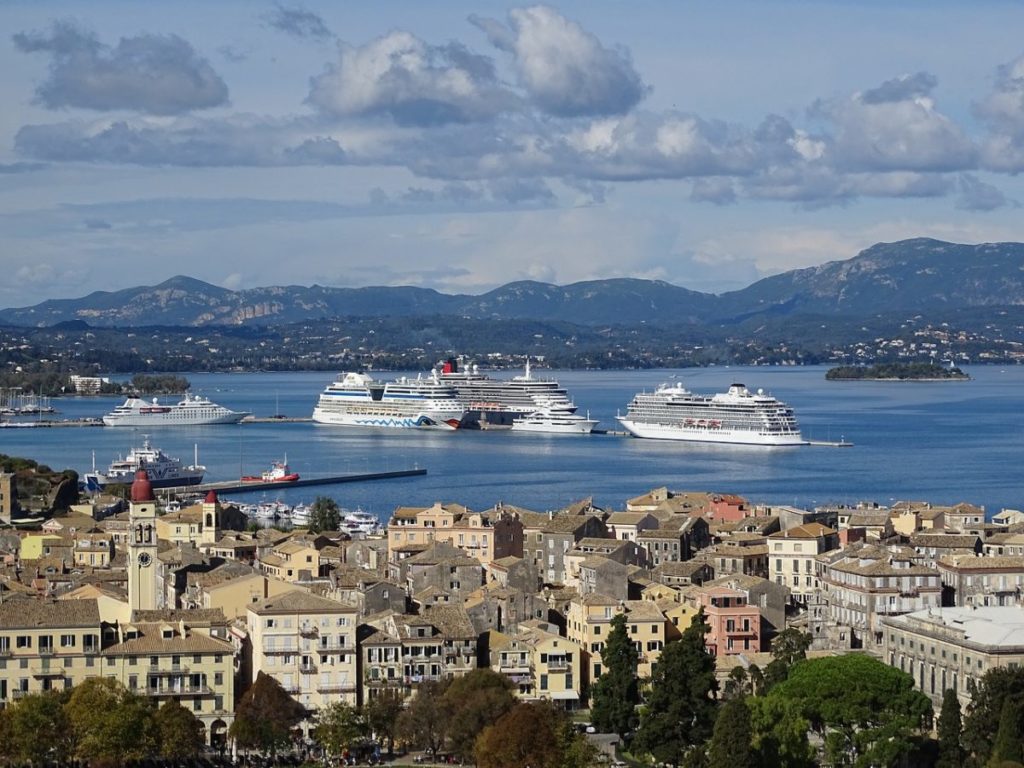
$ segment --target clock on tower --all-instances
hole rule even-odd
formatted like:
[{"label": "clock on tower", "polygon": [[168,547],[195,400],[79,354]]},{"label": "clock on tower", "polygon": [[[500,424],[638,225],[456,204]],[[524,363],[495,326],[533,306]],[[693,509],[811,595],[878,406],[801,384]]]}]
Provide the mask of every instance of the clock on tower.
[{"label": "clock on tower", "polygon": [[144,469],[138,469],[131,489],[127,558],[129,603],[132,611],[158,609],[156,574],[153,564],[157,555],[156,518],[156,503],[148,476]]}]

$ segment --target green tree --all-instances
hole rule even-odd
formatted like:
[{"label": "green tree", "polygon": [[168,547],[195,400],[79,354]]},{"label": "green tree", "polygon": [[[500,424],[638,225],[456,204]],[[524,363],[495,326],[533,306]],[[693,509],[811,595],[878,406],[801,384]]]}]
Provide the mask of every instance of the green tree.
[{"label": "green tree", "polygon": [[738,665],[731,670],[725,682],[722,697],[725,700],[736,698],[744,698],[753,694],[751,678],[747,670],[742,666]]},{"label": "green tree", "polygon": [[129,691],[120,683],[112,678],[96,677],[87,679],[73,690],[64,708],[75,739],[74,756],[93,765],[120,766],[127,762],[145,759],[155,753],[156,741],[153,723],[153,709],[146,699]]},{"label": "green tree", "polygon": [[5,728],[0,739],[0,749],[5,757],[14,762],[29,762],[37,764],[47,761],[65,761],[72,755],[71,727],[64,709],[67,699],[63,692],[49,691],[24,697],[15,702],[4,711]]},{"label": "green tree", "polygon": [[709,629],[700,610],[694,617],[680,639],[667,644],[653,667],[649,692],[635,743],[636,749],[650,754],[656,761],[679,764],[694,746],[702,744],[710,737],[715,719],[715,706],[714,696],[717,689],[714,659],[705,648],[705,636]]},{"label": "green tree", "polygon": [[443,697],[443,705],[448,718],[447,733],[450,747],[456,756],[468,760],[472,758],[477,738],[486,727],[495,723],[515,706],[516,702],[508,678],[488,668],[479,668],[451,681]]},{"label": "green tree", "polygon": [[626,614],[620,613],[612,619],[610,630],[601,653],[602,665],[602,674],[592,686],[591,697],[591,715],[594,725],[602,732],[617,733],[623,740],[628,732],[635,728],[638,721],[636,707],[640,700],[637,669],[639,655],[628,635],[626,627]]},{"label": "green tree", "polygon": [[1003,703],[989,765],[997,768],[1007,763],[1016,764],[1024,763],[1024,699],[1006,697]]},{"label": "green tree", "polygon": [[812,768],[816,765],[814,748],[809,744],[808,733],[811,724],[801,715],[795,704],[779,697],[757,696],[746,700],[751,713],[752,741],[757,759],[757,764],[763,768]]},{"label": "green tree", "polygon": [[987,764],[991,756],[1004,704],[1007,699],[1024,698],[1024,667],[1013,668],[1003,667],[989,670],[972,690],[971,703],[964,719],[963,744],[969,756],[968,763],[973,766],[983,766]]},{"label": "green tree", "polygon": [[962,733],[961,710],[958,695],[951,689],[945,689],[943,696],[943,700],[937,727],[939,756],[936,764],[937,768],[962,768],[965,756],[961,740]]},{"label": "green tree", "polygon": [[786,679],[791,668],[797,663],[805,659],[812,640],[810,634],[801,632],[794,628],[788,628],[780,633],[774,638],[771,650],[772,660],[764,669],[764,682],[766,689],[770,688]]},{"label": "green tree", "polygon": [[797,663],[790,671],[788,678],[770,690],[768,697],[787,699],[796,705],[800,713],[825,740],[827,760],[833,763],[844,760],[851,754],[857,754],[855,766],[890,765],[911,754],[918,746],[923,728],[931,724],[932,710],[929,699],[913,687],[913,680],[909,675],[863,654],[849,654],[841,656],[809,660]]},{"label": "green tree", "polygon": [[341,510],[335,499],[318,495],[311,506],[308,528],[310,532],[338,531],[341,521]]},{"label": "green tree", "polygon": [[375,738],[386,740],[389,755],[393,754],[397,728],[398,720],[404,708],[405,698],[397,688],[383,688],[364,705],[364,714],[368,724]]},{"label": "green tree", "polygon": [[742,698],[734,698],[727,701],[720,709],[716,718],[708,752],[708,768],[756,768],[755,755],[752,747],[751,716],[750,710]]},{"label": "green tree", "polygon": [[169,700],[154,714],[154,724],[160,757],[179,760],[194,758],[200,754],[205,743],[203,724],[193,713],[174,700]]},{"label": "green tree", "polygon": [[397,731],[405,741],[417,748],[426,749],[436,754],[444,743],[447,733],[448,719],[443,697],[446,687],[445,682],[435,681],[425,681],[418,686],[413,697],[398,719]]},{"label": "green tree", "polygon": [[337,756],[366,738],[368,728],[365,719],[357,709],[345,702],[334,702],[320,709],[316,716],[315,737],[330,755]]},{"label": "green tree", "polygon": [[305,709],[289,695],[273,677],[260,672],[254,682],[236,704],[235,718],[228,733],[241,747],[275,755],[278,749],[288,745],[291,740],[291,732],[306,715]]}]

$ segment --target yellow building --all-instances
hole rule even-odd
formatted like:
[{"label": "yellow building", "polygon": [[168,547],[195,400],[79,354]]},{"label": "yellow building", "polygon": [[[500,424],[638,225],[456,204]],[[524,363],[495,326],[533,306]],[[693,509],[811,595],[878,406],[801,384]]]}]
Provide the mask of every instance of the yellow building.
[{"label": "yellow building", "polygon": [[[102,651],[102,675],[116,679],[132,691],[155,699],[158,705],[172,698],[192,712],[205,726],[207,744],[218,746],[225,743],[227,730],[234,714],[234,649],[230,642],[211,635],[209,627],[191,627],[186,620],[188,612],[143,612],[137,616],[148,619],[164,613],[178,621],[138,621],[117,627],[117,641]],[[201,620],[205,611],[195,617]],[[224,617],[218,613],[222,625]]]},{"label": "yellow building", "polygon": [[497,559],[509,556],[521,557],[523,548],[523,526],[516,511],[507,510],[500,506],[487,513],[473,512],[458,504],[443,505],[439,502],[430,507],[398,507],[388,524],[388,553],[390,563],[395,561],[394,553],[409,545],[428,545],[434,542],[446,542],[461,549],[485,565]]},{"label": "yellow building", "polygon": [[69,689],[89,677],[103,674],[99,656],[101,649],[101,620],[96,600],[61,601],[30,599],[11,599],[0,603],[0,704],[16,700],[28,694],[51,690]]},{"label": "yellow building", "polygon": [[183,598],[183,607],[194,609],[219,609],[230,619],[246,619],[248,607],[269,598],[295,590],[308,591],[304,588],[288,582],[256,573],[226,578],[219,578],[219,568],[207,573],[195,574],[195,582],[190,577],[190,584]]},{"label": "yellow building", "polygon": [[274,578],[291,582],[314,579],[320,575],[320,552],[311,540],[297,538],[285,541],[273,547],[272,552],[259,558],[259,568],[267,575]]},{"label": "yellow building", "polygon": [[576,643],[558,634],[556,626],[539,621],[532,620],[520,623],[520,632],[512,638],[493,632],[490,655],[492,669],[508,678],[513,684],[516,695],[523,700],[550,700],[568,709],[577,709],[581,700],[583,669],[582,648]]},{"label": "yellow building", "polygon": [[39,534],[29,534],[22,537],[19,552],[19,556],[21,560],[39,560],[48,555],[47,547],[51,544],[56,544],[71,541],[57,534],[49,533],[41,533]]},{"label": "yellow building", "polygon": [[601,653],[611,628],[611,621],[619,613],[625,612],[627,616],[626,629],[639,655],[637,673],[640,678],[650,677],[652,664],[659,658],[666,639],[666,618],[655,603],[650,601],[618,601],[605,595],[595,593],[573,599],[569,605],[566,636],[581,646],[583,652],[585,684],[589,685],[602,674]]},{"label": "yellow building", "polygon": [[108,568],[114,555],[113,540],[109,534],[101,533],[84,533],[74,536],[74,554],[75,564],[81,567]]},{"label": "yellow building", "polygon": [[271,675],[300,703],[311,711],[337,701],[357,704],[358,674],[358,652],[356,640],[357,610],[353,607],[299,590],[293,590],[249,606],[247,610],[247,627],[252,649],[252,679],[262,672]]}]

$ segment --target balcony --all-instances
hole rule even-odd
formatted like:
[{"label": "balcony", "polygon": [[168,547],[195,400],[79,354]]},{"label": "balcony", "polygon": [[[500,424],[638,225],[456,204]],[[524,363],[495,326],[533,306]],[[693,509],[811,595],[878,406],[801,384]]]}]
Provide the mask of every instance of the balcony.
[{"label": "balcony", "polygon": [[100,651],[100,645],[87,645],[83,647],[83,653],[86,655],[97,655]]},{"label": "balcony", "polygon": [[300,673],[305,674],[315,674],[317,671],[317,665],[310,663],[300,664]]},{"label": "balcony", "polygon": [[294,647],[279,648],[277,647],[273,647],[269,648],[264,648],[262,652],[266,655],[283,655],[287,654],[294,655],[298,653],[298,649]]},{"label": "balcony", "polygon": [[0,649],[0,658],[8,658],[12,656],[12,652],[9,647]]},{"label": "balcony", "polygon": [[177,688],[151,687],[144,689],[147,696],[157,697],[168,697],[191,696],[209,695],[213,693],[212,689],[208,686],[202,685],[200,686],[185,686]]},{"label": "balcony", "polygon": [[566,671],[572,667],[568,660],[548,660],[548,671],[553,672]]},{"label": "balcony", "polygon": [[316,686],[316,690],[320,693],[336,693],[353,692],[357,689],[354,683],[338,683],[321,683]]},{"label": "balcony", "polygon": [[61,667],[40,666],[42,667],[35,667],[31,670],[32,676],[37,678],[52,677],[65,677],[65,670]]},{"label": "balcony", "polygon": [[[529,674],[533,670],[531,666],[527,664],[511,663],[506,664],[502,663],[499,668],[500,673],[506,675],[510,675]],[[549,669],[551,668],[549,664]]]},{"label": "balcony", "polygon": [[52,656],[56,653],[53,646],[40,646],[38,653],[41,656]]},{"label": "balcony", "polygon": [[175,675],[188,674],[190,670],[190,667],[183,665],[173,665],[167,668],[162,668],[158,666],[150,666],[148,669],[148,674],[153,675]]}]

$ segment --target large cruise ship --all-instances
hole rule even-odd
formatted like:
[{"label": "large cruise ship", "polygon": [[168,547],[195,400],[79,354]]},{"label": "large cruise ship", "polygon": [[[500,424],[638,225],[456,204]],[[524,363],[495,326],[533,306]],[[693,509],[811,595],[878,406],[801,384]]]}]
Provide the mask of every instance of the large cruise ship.
[{"label": "large cruise ship", "polygon": [[724,393],[705,395],[694,393],[677,384],[660,386],[654,393],[637,393],[629,404],[627,414],[617,419],[635,437],[699,442],[775,446],[805,445],[807,441],[802,437],[792,408],[760,390],[753,394],[743,384],[735,383]]},{"label": "large cruise ship", "polygon": [[183,399],[176,403],[166,404],[160,403],[156,397],[149,401],[138,398],[128,398],[125,402],[103,417],[103,423],[107,426],[143,427],[208,425],[221,424],[236,424],[251,413],[247,412],[233,411],[212,402],[205,397],[186,394]]},{"label": "large cruise ship", "polygon": [[181,460],[168,456],[158,448],[153,448],[145,437],[141,448],[132,448],[125,457],[116,459],[110,465],[106,472],[100,472],[96,470],[94,454],[92,471],[84,474],[84,482],[86,490],[97,491],[113,484],[123,484],[130,485],[139,469],[146,469],[152,488],[163,488],[196,485],[202,482],[206,467],[199,465],[197,456],[192,465],[186,466]]},{"label": "large cruise ship", "polygon": [[327,387],[321,395],[313,413],[313,421],[332,425],[389,428],[414,428],[452,430],[459,426],[465,412],[464,407],[453,387],[440,381],[436,373],[428,378],[419,377],[415,379],[403,377],[387,383],[376,381],[367,374],[348,372]]},{"label": "large cruise ship", "polygon": [[530,363],[527,358],[524,374],[508,379],[494,379],[480,372],[475,364],[463,370],[456,359],[448,359],[441,365],[439,380],[454,387],[467,409],[462,426],[472,428],[511,427],[515,420],[546,408],[552,408],[570,413],[575,412],[576,408],[565,389],[554,379],[532,377]]}]

